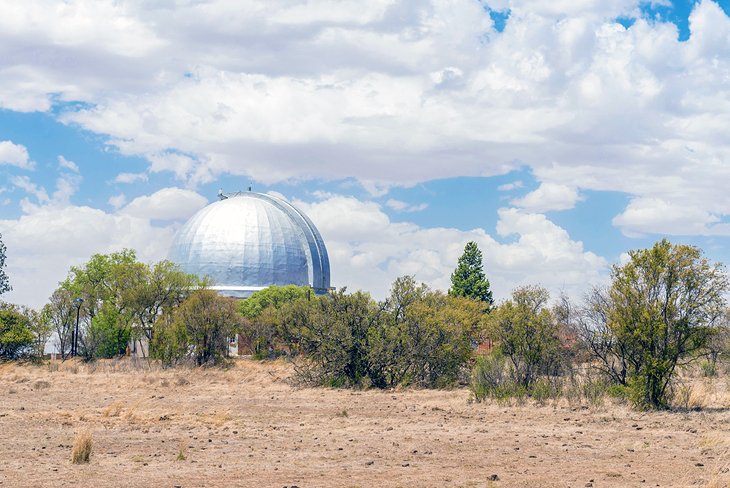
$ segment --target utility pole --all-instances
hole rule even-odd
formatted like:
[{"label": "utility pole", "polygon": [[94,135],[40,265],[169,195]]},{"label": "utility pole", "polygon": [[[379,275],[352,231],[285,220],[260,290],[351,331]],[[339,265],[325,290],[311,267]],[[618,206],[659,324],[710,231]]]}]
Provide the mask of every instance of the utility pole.
[{"label": "utility pole", "polygon": [[72,345],[72,356],[76,356],[78,353],[78,342],[79,326],[80,308],[83,302],[83,298],[78,297],[73,300],[73,302],[77,309],[77,314],[75,330],[74,337]]}]

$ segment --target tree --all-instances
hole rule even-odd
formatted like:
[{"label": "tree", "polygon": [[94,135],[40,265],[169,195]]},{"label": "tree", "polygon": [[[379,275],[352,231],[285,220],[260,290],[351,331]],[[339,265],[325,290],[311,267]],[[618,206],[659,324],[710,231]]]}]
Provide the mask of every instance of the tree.
[{"label": "tree", "polygon": [[[286,335],[287,324],[282,321],[279,311],[284,305],[297,301],[310,301],[313,295],[311,287],[292,285],[284,286],[271,286],[256,292],[246,299],[239,302],[239,310],[244,318],[240,338],[245,346],[248,346],[255,357],[261,359],[275,356],[281,349],[282,335]],[[288,343],[288,348],[291,352],[292,343]]]},{"label": "tree", "polygon": [[45,347],[53,332],[53,327],[51,323],[50,318],[43,310],[39,311],[28,307],[21,307],[21,311],[29,320],[29,328],[34,336],[33,353],[36,357],[43,357],[45,353]]},{"label": "tree", "polygon": [[155,323],[155,331],[153,335],[152,355],[170,364],[189,356],[198,366],[220,363],[227,355],[229,339],[237,334],[240,327],[241,317],[236,308],[236,300],[222,297],[212,290],[202,289],[195,291],[175,309],[167,311],[167,317]]},{"label": "tree", "polygon": [[348,294],[342,289],[328,296],[313,298],[310,302],[302,300],[291,302],[283,308],[283,320],[288,326],[285,336],[295,342],[294,347],[305,356],[305,361],[297,365],[300,378],[308,382],[334,387],[351,386],[362,386],[372,374],[371,365],[368,356],[369,349],[368,334],[378,318],[378,307],[369,294],[359,291],[353,294]]},{"label": "tree", "polygon": [[30,328],[29,319],[13,307],[9,307],[0,309],[0,359],[13,359],[21,356],[33,348],[34,336]]},{"label": "tree", "polygon": [[[109,254],[95,254],[82,267],[72,267],[68,278],[61,284],[61,288],[68,290],[74,298],[78,297],[84,299],[80,308],[80,316],[82,323],[79,333],[80,352],[88,361],[97,357],[104,357],[125,352],[127,343],[122,344],[125,338],[129,340],[133,317],[128,302],[124,299],[125,295],[136,283],[137,269],[145,265],[136,261],[136,255],[133,250],[125,249],[121,251]],[[98,314],[103,315],[97,319]]]},{"label": "tree", "polygon": [[418,285],[412,276],[404,276],[396,279],[391,288],[390,296],[380,305],[382,312],[378,328],[371,331],[369,338],[370,344],[370,358],[373,365],[373,385],[385,387],[406,383],[432,387],[448,386],[456,381],[462,368],[471,357],[473,343],[479,334],[484,316],[481,302],[469,298],[448,296],[423,284]]},{"label": "tree", "polygon": [[239,309],[242,314],[249,319],[253,319],[259,316],[267,307],[279,308],[285,304],[300,299],[311,298],[312,293],[310,288],[306,286],[288,285],[284,286],[270,286],[254,293],[246,299],[239,302]]},{"label": "tree", "polygon": [[464,252],[458,261],[457,267],[451,276],[451,281],[452,285],[448,292],[449,295],[465,297],[474,299],[485,302],[489,308],[493,303],[492,293],[490,289],[490,283],[486,278],[483,270],[482,259],[482,253],[474,241],[469,241],[465,247]]},{"label": "tree", "polygon": [[141,338],[146,337],[147,341],[151,343],[154,324],[161,316],[166,309],[173,309],[183,302],[194,290],[205,286],[205,282],[200,282],[196,276],[184,272],[175,264],[166,259],[151,266],[141,263],[137,263],[130,268],[129,286],[121,294],[121,300],[122,308],[130,314],[132,318],[130,331],[132,340],[138,342],[140,346],[140,350],[144,355],[144,349]]},{"label": "tree", "polygon": [[51,296],[48,303],[43,307],[43,313],[48,319],[55,334],[55,344],[64,361],[71,353],[72,340],[72,336],[74,329],[76,314],[76,308],[73,302],[73,295],[69,290],[62,288],[58,288]]},{"label": "tree", "polygon": [[532,286],[517,288],[512,294],[512,299],[505,302],[490,313],[489,320],[489,331],[498,348],[510,361],[515,382],[528,391],[534,382],[542,375],[553,375],[559,373],[561,348],[560,327],[553,314],[547,306],[549,294],[544,288]]},{"label": "tree", "polygon": [[0,233],[0,295],[12,290],[12,287],[10,286],[9,279],[5,272],[6,264],[6,247],[2,240],[2,236]]},{"label": "tree", "polygon": [[350,294],[342,290],[325,297],[294,301],[282,308],[283,337],[293,343],[294,349],[299,351],[306,357],[298,372],[305,381],[332,386],[370,386],[386,388],[402,384],[412,384],[429,387],[449,386],[455,382],[471,357],[473,341],[479,333],[484,315],[482,303],[468,298],[448,296],[416,282],[411,275],[395,279],[388,299],[378,304],[366,293],[360,291]]},{"label": "tree", "polygon": [[627,386],[631,398],[635,405],[645,408],[665,408],[668,404],[668,390],[677,368],[697,358],[708,346],[713,337],[715,328],[724,317],[726,302],[724,296],[730,287],[723,265],[710,263],[699,248],[686,245],[673,245],[665,239],[648,249],[629,252],[629,262],[612,268],[612,283],[608,289],[595,291],[588,305],[587,335],[593,351],[603,368],[616,382]]}]

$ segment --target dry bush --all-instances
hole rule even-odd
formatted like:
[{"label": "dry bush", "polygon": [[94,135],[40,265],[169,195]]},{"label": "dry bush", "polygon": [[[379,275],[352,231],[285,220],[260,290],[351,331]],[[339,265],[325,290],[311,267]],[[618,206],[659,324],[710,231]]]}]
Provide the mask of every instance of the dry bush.
[{"label": "dry bush", "polygon": [[92,450],[93,439],[90,431],[84,431],[78,434],[77,434],[74,440],[72,448],[71,461],[74,464],[82,464],[89,463]]},{"label": "dry bush", "polygon": [[42,390],[49,389],[51,385],[50,382],[43,380],[37,380],[33,385],[33,390]]}]

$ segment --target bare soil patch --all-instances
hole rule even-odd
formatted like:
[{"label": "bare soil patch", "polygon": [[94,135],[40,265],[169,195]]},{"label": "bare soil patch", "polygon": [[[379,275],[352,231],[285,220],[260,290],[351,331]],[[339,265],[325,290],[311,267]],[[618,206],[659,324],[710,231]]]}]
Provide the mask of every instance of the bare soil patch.
[{"label": "bare soil patch", "polygon": [[[446,390],[360,391],[294,388],[285,380],[292,372],[285,362],[263,363],[241,359],[229,370],[153,370],[123,360],[86,365],[73,362],[40,366],[0,364],[0,487],[118,486],[193,487],[320,487],[391,486],[395,487],[488,486],[600,487],[605,486],[730,486],[730,416],[726,377],[710,381],[698,379],[708,408],[698,411],[641,413],[620,405],[582,406],[566,404],[509,406],[470,403],[467,389]],[[77,433],[92,432],[93,446],[89,464],[71,464],[71,449]]]}]

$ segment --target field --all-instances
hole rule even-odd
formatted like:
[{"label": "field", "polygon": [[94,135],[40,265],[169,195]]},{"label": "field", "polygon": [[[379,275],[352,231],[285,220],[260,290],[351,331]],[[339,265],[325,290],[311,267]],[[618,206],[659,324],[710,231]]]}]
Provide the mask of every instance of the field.
[{"label": "field", "polygon": [[[693,402],[705,407],[698,411],[641,413],[611,402],[600,405],[569,405],[566,400],[541,406],[530,404],[515,406],[470,402],[468,389],[438,390],[354,391],[292,387],[287,380],[291,373],[287,363],[260,363],[243,359],[227,370],[150,370],[125,360],[87,365],[70,361],[39,366],[0,363],[0,487],[118,486],[191,487],[261,487],[380,486],[427,487],[543,486],[547,487],[660,486],[727,486],[730,481],[730,404],[726,377],[714,380],[694,379]],[[90,464],[71,464],[70,459],[75,436],[88,431],[94,440]]]}]

